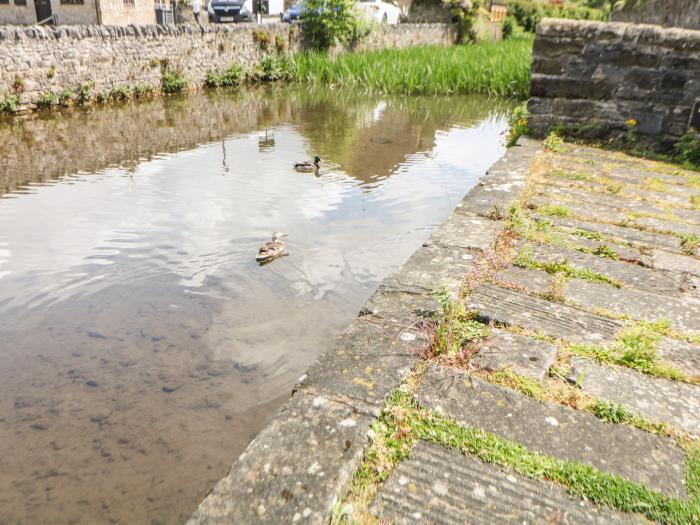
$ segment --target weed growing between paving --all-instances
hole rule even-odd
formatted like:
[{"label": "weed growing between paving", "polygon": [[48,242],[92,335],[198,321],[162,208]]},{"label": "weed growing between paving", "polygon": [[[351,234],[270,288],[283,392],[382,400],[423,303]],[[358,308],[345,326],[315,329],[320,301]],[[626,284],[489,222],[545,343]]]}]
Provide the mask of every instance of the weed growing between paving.
[{"label": "weed growing between paving", "polygon": [[667,322],[660,322],[654,323],[641,321],[634,323],[622,331],[610,346],[599,346],[588,344],[573,344],[568,346],[568,351],[577,356],[592,359],[602,364],[617,365],[633,369],[648,375],[672,380],[697,383],[697,379],[692,378],[683,372],[674,368],[659,358],[656,349],[667,326]]},{"label": "weed growing between paving", "polygon": [[[700,506],[695,498],[688,503],[655,492],[642,485],[602,471],[583,463],[558,459],[547,455],[537,454],[514,442],[477,429],[464,426],[439,414],[423,409],[416,404],[410,389],[404,385],[391,396],[386,408],[374,426],[374,438],[361,466],[353,478],[346,500],[352,507],[353,517],[340,512],[333,517],[332,523],[356,523],[353,518],[369,515],[368,509],[384,483],[400,461],[409,457],[413,446],[419,439],[452,449],[487,463],[491,463],[533,479],[552,481],[564,486],[568,492],[598,505],[605,506],[625,512],[640,513],[653,520],[663,523],[678,525],[694,522],[700,515]],[[689,455],[687,480],[691,491],[696,488],[700,480],[697,476],[697,457]]]},{"label": "weed growing between paving", "polygon": [[513,262],[515,266],[526,269],[545,271],[550,274],[563,274],[570,278],[577,278],[591,281],[612,286],[616,288],[622,288],[622,283],[616,279],[594,271],[588,268],[580,269],[575,268],[565,259],[560,261],[550,262],[537,261],[533,258],[531,250],[524,248],[518,254]]}]

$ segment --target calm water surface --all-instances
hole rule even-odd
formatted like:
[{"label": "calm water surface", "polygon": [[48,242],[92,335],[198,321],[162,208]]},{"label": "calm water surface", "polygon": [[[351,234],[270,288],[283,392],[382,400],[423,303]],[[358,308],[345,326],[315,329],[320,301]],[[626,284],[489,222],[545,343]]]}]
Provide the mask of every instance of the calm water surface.
[{"label": "calm water surface", "polygon": [[[0,523],[175,523],[184,521],[211,486],[287,398],[292,384],[352,319],[379,281],[408,258],[501,154],[506,105],[480,98],[381,98],[349,93],[274,90],[176,99],[0,123]],[[288,256],[260,268],[253,260],[258,246],[277,230],[288,233]],[[295,173],[289,165],[317,154],[324,159],[320,175]]]}]

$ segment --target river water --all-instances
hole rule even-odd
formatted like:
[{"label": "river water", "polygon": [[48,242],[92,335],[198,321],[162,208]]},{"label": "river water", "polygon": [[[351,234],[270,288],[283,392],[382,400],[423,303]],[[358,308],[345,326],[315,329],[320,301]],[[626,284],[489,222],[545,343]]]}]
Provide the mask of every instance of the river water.
[{"label": "river water", "polygon": [[[477,97],[402,98],[372,96],[348,92],[272,88],[236,94],[201,95],[0,122],[0,523],[182,523],[289,395],[291,385],[348,324],[382,278],[399,267],[502,154],[508,104]],[[287,256],[262,267],[255,263],[256,248],[276,231],[287,232]],[[320,174],[294,172],[290,163],[317,155],[323,158]]]}]

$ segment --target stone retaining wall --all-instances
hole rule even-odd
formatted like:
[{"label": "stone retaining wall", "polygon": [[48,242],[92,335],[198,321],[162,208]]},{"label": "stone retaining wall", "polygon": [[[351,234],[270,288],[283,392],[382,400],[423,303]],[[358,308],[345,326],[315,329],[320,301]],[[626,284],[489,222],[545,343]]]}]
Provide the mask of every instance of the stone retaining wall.
[{"label": "stone retaining wall", "polygon": [[[639,141],[643,146],[668,151],[688,129],[689,118],[695,101],[700,98],[700,31],[662,28],[658,26],[561,20],[548,19],[540,24],[534,44],[530,110],[530,126],[537,135],[543,135],[553,128],[564,128],[568,133],[595,139],[614,138],[625,141]],[[637,122],[635,127],[627,123],[632,119]]]},{"label": "stone retaining wall", "polygon": [[[30,107],[46,92],[60,93],[65,89],[75,92],[80,85],[94,82],[93,93],[123,85],[145,84],[156,87],[161,83],[161,61],[166,58],[172,67],[181,69],[190,85],[202,85],[208,71],[225,69],[235,62],[247,67],[257,64],[264,56],[277,54],[275,38],[280,37],[284,47],[283,53],[295,53],[300,49],[299,26],[278,23],[262,26],[273,38],[267,50],[254,40],[254,30],[260,26],[250,24],[199,27],[191,25],[169,26],[65,26],[51,28],[8,26],[0,27],[0,100],[19,91],[25,107]],[[404,24],[396,26],[377,27],[361,46],[362,49],[397,48],[423,44],[451,45],[454,41],[454,30],[450,24]]]},{"label": "stone retaining wall", "polygon": [[691,29],[700,29],[700,3],[696,0],[646,0],[642,2],[637,2],[637,6],[625,8],[611,12],[610,21],[623,22],[657,24],[658,25]]}]

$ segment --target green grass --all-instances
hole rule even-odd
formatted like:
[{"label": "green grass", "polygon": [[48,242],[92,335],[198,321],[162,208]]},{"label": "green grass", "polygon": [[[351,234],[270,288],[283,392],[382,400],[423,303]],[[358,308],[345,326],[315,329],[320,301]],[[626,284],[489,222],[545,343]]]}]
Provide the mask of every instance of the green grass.
[{"label": "green grass", "polygon": [[394,94],[431,95],[479,93],[521,99],[528,98],[532,47],[532,38],[521,38],[498,42],[486,42],[470,45],[446,48],[437,46],[421,46],[402,49],[390,49],[357,53],[343,53],[332,57],[319,53],[302,53],[293,58],[294,77],[297,81],[351,87],[372,92]]},{"label": "green grass", "polygon": [[577,278],[608,285],[618,288],[622,288],[622,283],[615,279],[606,275],[594,271],[588,268],[580,269],[574,268],[567,260],[552,262],[537,261],[532,256],[531,251],[527,249],[522,249],[512,263],[516,266],[526,269],[545,271],[550,274],[563,274],[567,277],[572,278]]},{"label": "green grass", "polygon": [[652,376],[681,381],[689,381],[689,377],[684,373],[672,367],[659,358],[656,349],[660,341],[665,326],[660,323],[637,322],[622,331],[611,345],[605,347],[586,344],[578,344],[572,345],[568,348],[574,355],[593,359],[601,363],[624,366]]},{"label": "green grass", "polygon": [[[419,439],[449,448],[487,463],[491,463],[529,478],[559,483],[570,493],[594,504],[632,513],[638,513],[660,523],[677,525],[694,523],[700,512],[697,497],[697,490],[700,483],[700,456],[689,450],[686,468],[686,480],[691,499],[686,502],[660,494],[640,484],[600,470],[580,462],[560,459],[531,451],[517,443],[473,427],[464,426],[439,414],[418,407],[411,394],[400,389],[392,395],[385,410],[373,426],[373,442],[351,483],[347,499],[361,512],[366,510],[381,486],[399,462],[410,456],[412,447]],[[349,523],[344,516],[333,523]]]}]

